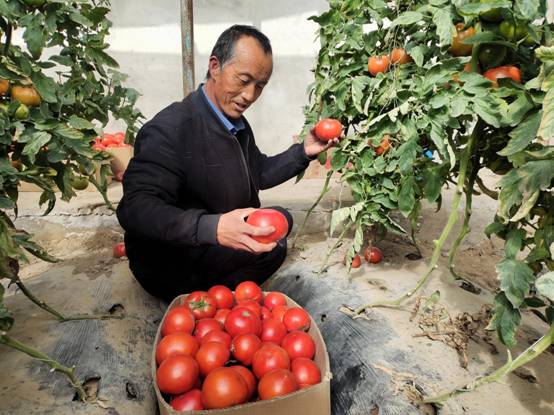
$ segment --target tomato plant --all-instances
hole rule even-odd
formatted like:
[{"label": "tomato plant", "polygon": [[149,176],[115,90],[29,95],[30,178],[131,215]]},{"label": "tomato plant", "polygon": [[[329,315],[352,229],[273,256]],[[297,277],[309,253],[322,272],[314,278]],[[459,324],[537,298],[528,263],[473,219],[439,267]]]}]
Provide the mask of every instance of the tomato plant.
[{"label": "tomato plant", "polygon": [[242,375],[236,369],[229,367],[223,367],[214,370],[208,374],[202,385],[202,400],[206,409],[213,409],[224,408],[244,403],[248,398],[249,391],[248,386]]},{"label": "tomato plant", "polygon": [[[324,258],[322,270],[332,251],[351,230],[354,234],[346,256],[351,261],[367,239],[367,233],[382,235],[386,231],[409,235],[417,248],[417,222],[424,202],[441,206],[446,186],[455,182],[446,224],[437,237],[427,266],[414,288],[395,299],[386,299],[354,308],[354,314],[364,313],[368,306],[397,306],[412,298],[433,274],[448,238],[459,220],[461,224],[447,253],[447,264],[454,278],[461,282],[465,277],[455,272],[453,265],[458,248],[469,230],[473,194],[483,194],[496,200],[496,215],[484,233],[488,236],[495,235],[505,241],[504,258],[495,266],[499,281],[489,328],[494,329],[503,344],[513,348],[523,308],[529,309],[550,327],[540,340],[479,384],[495,381],[547,348],[552,342],[554,315],[554,294],[547,287],[554,282],[554,262],[551,251],[554,219],[552,188],[554,175],[554,152],[551,139],[554,135],[554,89],[552,85],[554,58],[552,47],[554,24],[545,19],[546,2],[522,0],[501,2],[484,0],[468,2],[386,2],[376,8],[363,2],[333,1],[322,15],[310,17],[319,25],[320,49],[314,71],[315,80],[305,112],[305,131],[316,120],[323,117],[338,119],[345,127],[345,138],[333,152],[322,194],[327,191],[332,173],[350,187],[354,203],[333,211],[329,234],[339,231],[337,240]],[[372,76],[366,72],[366,62],[372,57],[387,55],[401,46],[414,62]],[[500,81],[497,88],[479,69],[480,65],[484,71],[506,66],[520,69],[506,74],[514,82]],[[499,174],[497,189],[490,189],[483,181],[483,170],[489,165]],[[385,153],[377,155],[374,148],[386,133],[394,138],[394,145]],[[394,220],[396,211],[406,218],[406,226]],[[468,63],[471,71],[463,71]]]},{"label": "tomato plant", "polygon": [[[255,240],[261,243],[269,243],[278,241],[286,236],[288,229],[288,222],[285,216],[280,212],[274,209],[258,209],[250,214],[247,219],[247,223],[256,227],[267,227],[271,226],[276,230],[268,235],[252,235],[251,237]],[[238,296],[236,301],[239,301]]]},{"label": "tomato plant", "polygon": [[322,141],[329,141],[333,139],[341,137],[343,127],[339,120],[333,119],[323,119],[318,121],[314,128],[314,131],[317,138]]}]

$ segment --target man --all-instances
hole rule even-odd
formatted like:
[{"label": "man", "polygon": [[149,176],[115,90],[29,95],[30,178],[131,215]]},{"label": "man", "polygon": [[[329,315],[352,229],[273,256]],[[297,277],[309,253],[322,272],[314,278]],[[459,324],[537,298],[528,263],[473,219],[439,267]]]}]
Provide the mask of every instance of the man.
[{"label": "man", "polygon": [[[223,32],[217,41],[210,57],[206,83],[181,101],[170,105],[143,126],[136,137],[135,154],[123,177],[124,194],[117,210],[118,219],[125,230],[126,251],[132,272],[143,287],[153,295],[169,301],[179,294],[222,284],[234,289],[238,283],[245,280],[264,281],[280,267],[286,256],[286,240],[268,244],[259,243],[250,236],[271,234],[274,229],[253,227],[244,221],[260,204],[258,192],[282,183],[303,171],[314,157],[337,142],[324,143],[316,139],[312,132],[306,135],[302,144],[295,144],[283,153],[270,157],[263,154],[256,147],[252,130],[243,114],[257,99],[270,78],[272,71],[272,52],[269,39],[254,27],[235,25]],[[292,220],[288,212],[281,209],[287,216],[290,231]]]}]

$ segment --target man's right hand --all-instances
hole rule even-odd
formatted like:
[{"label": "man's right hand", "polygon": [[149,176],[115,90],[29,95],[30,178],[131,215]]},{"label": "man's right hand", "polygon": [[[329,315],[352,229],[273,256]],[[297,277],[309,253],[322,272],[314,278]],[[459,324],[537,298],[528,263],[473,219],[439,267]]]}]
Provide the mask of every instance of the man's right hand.
[{"label": "man's right hand", "polygon": [[217,240],[219,245],[235,249],[242,249],[257,254],[270,251],[275,248],[276,243],[263,244],[256,241],[250,236],[263,236],[268,235],[276,230],[272,227],[255,227],[245,222],[246,218],[257,209],[251,208],[237,209],[224,214],[220,217],[217,228]]}]

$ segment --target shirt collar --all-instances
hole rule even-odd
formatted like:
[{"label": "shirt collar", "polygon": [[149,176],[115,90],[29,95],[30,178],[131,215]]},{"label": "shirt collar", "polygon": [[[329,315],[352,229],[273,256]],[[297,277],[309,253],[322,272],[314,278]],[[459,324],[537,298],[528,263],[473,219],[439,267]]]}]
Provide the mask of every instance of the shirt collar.
[{"label": "shirt collar", "polygon": [[211,100],[205,91],[204,84],[202,84],[201,89],[212,110],[222,122],[226,128],[231,134],[236,135],[237,132],[245,128],[245,125],[242,117],[236,120],[231,120],[226,117],[217,107]]}]

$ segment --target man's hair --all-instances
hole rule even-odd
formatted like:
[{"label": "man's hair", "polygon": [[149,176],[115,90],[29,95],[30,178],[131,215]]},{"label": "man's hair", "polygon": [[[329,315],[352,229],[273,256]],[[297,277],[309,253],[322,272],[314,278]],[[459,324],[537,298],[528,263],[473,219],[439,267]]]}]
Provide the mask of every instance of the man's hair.
[{"label": "man's hair", "polygon": [[[241,37],[246,36],[252,37],[256,39],[266,55],[273,53],[269,39],[254,26],[242,25],[233,25],[224,31],[217,40],[213,48],[210,56],[215,56],[218,60],[221,67],[233,57],[235,44]],[[211,77],[208,69],[206,77],[208,79]]]}]

